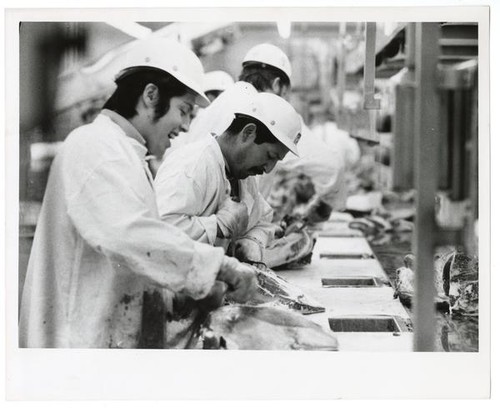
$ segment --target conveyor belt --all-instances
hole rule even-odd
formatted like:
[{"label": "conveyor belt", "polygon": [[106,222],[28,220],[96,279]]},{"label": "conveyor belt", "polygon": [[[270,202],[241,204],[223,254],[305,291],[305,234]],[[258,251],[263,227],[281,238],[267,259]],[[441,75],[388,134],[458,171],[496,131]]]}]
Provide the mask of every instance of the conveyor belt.
[{"label": "conveyor belt", "polygon": [[[339,351],[413,351],[413,335],[408,314],[397,298],[393,299],[393,290],[385,273],[365,238],[358,236],[358,231],[354,230],[348,231],[347,222],[327,223],[322,226],[329,234],[322,234],[320,229],[311,264],[300,269],[282,270],[277,273],[291,283],[301,287],[306,294],[314,298],[326,308],[326,312],[312,315],[306,317],[329,329],[334,328],[339,341]],[[329,279],[334,285],[337,278],[339,287],[324,284]],[[360,287],[347,286],[349,280]],[[335,236],[335,229],[345,236]]]}]

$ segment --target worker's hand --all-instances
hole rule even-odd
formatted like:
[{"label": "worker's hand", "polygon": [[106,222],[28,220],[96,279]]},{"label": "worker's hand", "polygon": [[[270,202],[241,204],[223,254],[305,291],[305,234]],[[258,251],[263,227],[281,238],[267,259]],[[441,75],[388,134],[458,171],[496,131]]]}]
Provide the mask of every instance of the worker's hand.
[{"label": "worker's hand", "polygon": [[216,214],[218,230],[220,230],[222,238],[228,238],[241,236],[246,231],[248,224],[248,209],[244,203],[234,201],[230,198],[227,198],[223,203],[219,210]]},{"label": "worker's hand", "polygon": [[228,289],[228,285],[224,282],[219,281],[215,281],[215,283],[206,297],[202,299],[197,301],[199,308],[205,312],[209,312],[221,306],[223,302],[224,296]]},{"label": "worker's hand", "polygon": [[257,262],[261,262],[263,258],[263,247],[260,243],[255,240],[248,238],[242,238],[237,240],[235,244],[235,257],[241,261]]},{"label": "worker's hand", "polygon": [[224,256],[224,257],[217,279],[228,284],[228,297],[238,303],[244,303],[254,296],[257,289],[257,280],[256,271],[252,266],[241,263],[235,258]]},{"label": "worker's hand", "polygon": [[316,196],[307,206],[306,212],[304,217],[309,225],[315,224],[320,222],[327,221],[329,218],[333,209],[330,205],[323,201],[320,197]]},{"label": "worker's hand", "polygon": [[274,239],[280,238],[284,236],[285,232],[284,228],[279,225],[275,224],[272,224],[273,232],[272,231]]}]

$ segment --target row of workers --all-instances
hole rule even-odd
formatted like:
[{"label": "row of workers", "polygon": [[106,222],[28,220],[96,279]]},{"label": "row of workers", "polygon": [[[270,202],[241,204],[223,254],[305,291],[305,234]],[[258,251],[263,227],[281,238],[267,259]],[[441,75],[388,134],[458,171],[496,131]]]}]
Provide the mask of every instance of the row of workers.
[{"label": "row of workers", "polygon": [[[300,116],[284,98],[290,89],[291,67],[285,54],[273,45],[261,44],[248,52],[240,79],[210,103],[203,91],[204,72],[200,61],[192,51],[176,42],[160,38],[144,40],[129,53],[126,67],[116,75],[116,89],[94,121],[70,132],[53,162],[35,235],[22,297],[19,338],[20,347],[59,347],[136,348],[144,345],[148,293],[160,293],[161,302],[172,308],[178,296],[193,299],[200,307],[217,306],[225,293],[233,302],[245,302],[254,294],[257,283],[255,269],[245,262],[261,262],[263,250],[274,238],[277,227],[271,223],[273,211],[260,192],[257,176],[268,173],[290,152],[298,157],[297,146],[304,128]],[[164,155],[171,142],[181,133],[190,141],[169,155]],[[197,106],[203,109],[191,130],[190,123]],[[165,322],[157,322],[168,333]],[[164,158],[159,167],[157,158]]]}]

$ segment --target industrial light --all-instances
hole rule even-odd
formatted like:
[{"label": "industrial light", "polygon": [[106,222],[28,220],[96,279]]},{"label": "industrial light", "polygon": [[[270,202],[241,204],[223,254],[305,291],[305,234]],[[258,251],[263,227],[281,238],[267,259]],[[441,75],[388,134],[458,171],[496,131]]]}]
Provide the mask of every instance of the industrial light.
[{"label": "industrial light", "polygon": [[138,39],[144,38],[148,36],[152,33],[152,30],[149,28],[134,22],[121,22],[123,21],[111,22],[107,21],[106,23],[111,26],[129,35]]},{"label": "industrial light", "polygon": [[278,21],[277,23],[277,27],[279,34],[283,39],[287,39],[290,37],[291,31],[291,22],[289,21]]}]

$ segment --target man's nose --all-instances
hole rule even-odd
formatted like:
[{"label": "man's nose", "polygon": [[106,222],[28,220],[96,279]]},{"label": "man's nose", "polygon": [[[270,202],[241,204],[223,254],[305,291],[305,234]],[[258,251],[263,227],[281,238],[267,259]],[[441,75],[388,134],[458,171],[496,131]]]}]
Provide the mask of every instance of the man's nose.
[{"label": "man's nose", "polygon": [[182,122],[180,127],[182,132],[186,133],[187,131],[188,133],[189,129],[192,119],[190,115],[187,115],[187,116]]}]

